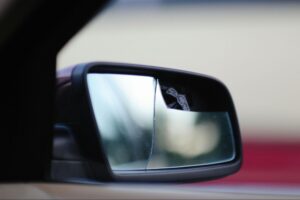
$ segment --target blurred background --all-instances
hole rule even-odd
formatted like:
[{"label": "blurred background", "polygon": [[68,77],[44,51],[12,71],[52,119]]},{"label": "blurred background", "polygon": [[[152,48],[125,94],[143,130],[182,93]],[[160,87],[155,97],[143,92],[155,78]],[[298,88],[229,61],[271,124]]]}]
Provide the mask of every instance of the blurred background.
[{"label": "blurred background", "polygon": [[225,83],[231,92],[235,103],[241,127],[244,149],[244,164],[240,172],[227,178],[200,184],[279,185],[300,186],[300,54],[300,4],[295,1],[284,1],[266,0],[262,1],[230,0],[118,0],[113,3],[103,12],[97,16],[76,35],[59,53],[57,61],[58,70],[78,63],[94,61],[108,61],[134,63],[182,69],[210,75],[215,77]]}]

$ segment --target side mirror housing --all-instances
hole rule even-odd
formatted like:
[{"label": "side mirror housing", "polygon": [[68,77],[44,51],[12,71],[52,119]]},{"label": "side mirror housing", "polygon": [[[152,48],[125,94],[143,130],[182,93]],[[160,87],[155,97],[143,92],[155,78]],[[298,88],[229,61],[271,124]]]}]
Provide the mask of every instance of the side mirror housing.
[{"label": "side mirror housing", "polygon": [[239,170],[242,162],[241,142],[239,126],[233,102],[228,90],[220,81],[204,75],[177,70],[139,65],[114,63],[105,63],[97,62],[77,65],[73,70],[70,80],[73,94],[72,99],[74,118],[72,125],[72,129],[82,155],[88,164],[88,169],[94,180],[104,181],[131,182],[181,182],[209,180],[229,175]]}]

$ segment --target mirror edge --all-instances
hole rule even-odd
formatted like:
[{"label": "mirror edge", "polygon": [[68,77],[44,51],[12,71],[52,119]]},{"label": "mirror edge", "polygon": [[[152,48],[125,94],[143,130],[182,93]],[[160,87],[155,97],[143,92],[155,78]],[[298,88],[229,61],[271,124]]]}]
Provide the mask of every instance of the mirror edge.
[{"label": "mirror edge", "polygon": [[[181,70],[142,65],[134,64],[117,63],[107,62],[92,62],[77,65],[73,70],[72,75],[72,86],[79,101],[80,112],[79,116],[82,126],[77,135],[83,148],[84,154],[90,165],[90,170],[92,170],[95,175],[95,179],[101,181],[132,182],[184,182],[205,181],[224,177],[232,174],[236,172],[241,168],[242,162],[242,146],[239,125],[233,101],[228,89],[223,83],[215,78],[205,75],[192,72],[188,72]],[[147,173],[136,170],[131,172],[127,172],[118,175],[114,174],[110,168],[108,161],[101,144],[101,137],[98,130],[93,112],[87,85],[87,74],[92,72],[93,73],[115,73],[124,74],[147,75],[156,77],[159,76],[167,77],[171,78],[177,75],[184,76],[188,76],[196,78],[203,78],[215,82],[225,93],[231,106],[231,117],[233,121],[234,139],[236,151],[236,157],[232,161],[208,166],[190,167],[184,167],[176,169],[162,169],[148,170]],[[99,152],[93,152],[95,145],[99,148]],[[83,136],[89,131],[82,132],[83,129],[90,131],[86,137]]]}]

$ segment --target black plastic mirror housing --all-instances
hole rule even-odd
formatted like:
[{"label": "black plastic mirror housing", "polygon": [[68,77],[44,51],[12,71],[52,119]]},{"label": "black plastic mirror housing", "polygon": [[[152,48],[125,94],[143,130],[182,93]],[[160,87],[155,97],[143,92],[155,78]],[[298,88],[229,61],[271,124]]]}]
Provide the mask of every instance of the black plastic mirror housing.
[{"label": "black plastic mirror housing", "polygon": [[[239,127],[237,117],[232,99],[228,90],[222,83],[214,78],[204,75],[184,71],[141,65],[116,63],[98,62],[93,63],[79,64],[74,68],[71,77],[71,82],[73,94],[73,102],[75,106],[73,130],[83,156],[88,164],[88,170],[93,175],[93,179],[99,181],[138,182],[179,182],[202,181],[214,179],[230,175],[236,172],[240,169],[242,161],[242,147]],[[205,111],[219,110],[228,112],[233,135],[234,150],[235,150],[234,156],[231,160],[204,165],[196,165],[180,167],[165,168],[161,168],[145,170],[126,170],[114,172],[111,167],[107,155],[103,146],[103,139],[101,136],[94,113],[87,81],[88,74],[115,74],[134,75],[154,77],[159,80],[167,80],[179,84],[189,84],[197,88],[203,98],[201,109]]]}]

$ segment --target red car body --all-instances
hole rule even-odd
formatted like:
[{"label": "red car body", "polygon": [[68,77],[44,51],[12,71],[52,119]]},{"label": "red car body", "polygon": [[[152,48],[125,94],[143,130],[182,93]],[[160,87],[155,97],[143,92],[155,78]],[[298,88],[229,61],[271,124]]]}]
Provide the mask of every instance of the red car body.
[{"label": "red car body", "polygon": [[295,186],[300,186],[300,142],[296,140],[297,141],[262,141],[245,139],[243,142],[243,164],[241,170],[237,173],[231,176],[225,177],[226,178],[199,184],[220,184],[225,185],[231,184],[238,185],[262,185]]}]

